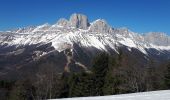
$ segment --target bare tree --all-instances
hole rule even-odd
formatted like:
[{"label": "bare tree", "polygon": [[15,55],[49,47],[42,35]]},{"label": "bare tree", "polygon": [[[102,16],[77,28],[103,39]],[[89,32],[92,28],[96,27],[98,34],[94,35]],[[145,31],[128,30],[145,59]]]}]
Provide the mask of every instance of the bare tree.
[{"label": "bare tree", "polygon": [[47,64],[42,65],[37,74],[36,75],[36,83],[34,84],[36,88],[36,100],[49,99],[54,98],[56,96],[57,88],[58,88],[57,86],[59,82],[58,81],[59,75],[56,71],[55,67],[56,67],[55,65],[51,63],[47,63]]}]

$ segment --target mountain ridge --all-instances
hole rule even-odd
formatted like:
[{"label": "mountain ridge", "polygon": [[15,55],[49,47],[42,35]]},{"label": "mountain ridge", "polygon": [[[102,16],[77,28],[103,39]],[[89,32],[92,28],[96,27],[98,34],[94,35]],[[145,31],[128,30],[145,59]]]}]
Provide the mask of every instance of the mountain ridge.
[{"label": "mountain ridge", "polygon": [[59,19],[57,23],[52,25],[51,25],[47,23],[44,24],[39,26],[22,28],[18,29],[19,30],[11,31],[1,32],[0,37],[0,43],[1,45],[5,44],[12,45],[26,45],[44,43],[46,44],[51,42],[53,47],[57,50],[60,51],[67,49],[67,45],[65,44],[74,45],[72,44],[76,43],[80,44],[83,47],[94,47],[101,50],[107,51],[106,46],[116,51],[116,46],[120,46],[122,45],[126,46],[130,49],[131,48],[135,48],[142,52],[142,53],[147,54],[147,50],[145,49],[156,49],[160,51],[163,50],[170,50],[170,37],[164,33],[151,32],[147,34],[142,35],[138,33],[133,32],[128,29],[114,28],[107,24],[107,22],[103,19],[99,19],[94,21],[90,23],[87,16],[82,14],[78,14],[74,13],[75,14],[72,14],[69,20],[68,20],[64,18]]}]

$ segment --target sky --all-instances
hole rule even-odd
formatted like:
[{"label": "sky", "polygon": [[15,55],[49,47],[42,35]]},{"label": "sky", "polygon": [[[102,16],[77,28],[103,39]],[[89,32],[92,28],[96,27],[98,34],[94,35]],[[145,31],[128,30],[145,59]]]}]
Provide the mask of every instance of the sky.
[{"label": "sky", "polygon": [[46,23],[52,24],[56,23],[59,18],[65,18],[69,19],[70,15],[74,13],[79,13],[87,15],[89,19],[91,22],[97,19],[105,19],[112,27],[121,28],[119,27],[124,27],[128,28],[133,31],[138,33],[157,32],[164,32],[170,35],[170,0],[0,0],[0,31],[4,31],[13,29],[21,27],[32,26],[40,25]]}]

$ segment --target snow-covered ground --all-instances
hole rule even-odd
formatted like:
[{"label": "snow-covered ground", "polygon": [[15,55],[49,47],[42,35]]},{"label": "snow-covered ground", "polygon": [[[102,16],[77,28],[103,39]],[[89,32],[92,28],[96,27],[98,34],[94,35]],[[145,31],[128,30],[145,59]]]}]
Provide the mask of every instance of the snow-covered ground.
[{"label": "snow-covered ground", "polygon": [[106,96],[90,97],[73,98],[59,99],[52,99],[55,100],[170,100],[170,90],[164,90],[160,91],[154,91],[148,92],[136,93],[128,94],[116,95]]}]

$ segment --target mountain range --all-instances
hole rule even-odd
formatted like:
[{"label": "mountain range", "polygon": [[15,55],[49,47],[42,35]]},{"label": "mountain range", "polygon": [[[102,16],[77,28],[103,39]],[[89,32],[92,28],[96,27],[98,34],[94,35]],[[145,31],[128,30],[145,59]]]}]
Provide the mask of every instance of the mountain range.
[{"label": "mountain range", "polygon": [[170,36],[164,33],[158,32],[150,32],[145,34],[141,34],[133,32],[126,28],[114,28],[107,23],[104,19],[98,19],[92,22],[89,22],[88,17],[82,14],[75,14],[77,13],[71,15],[70,19],[68,20],[64,18],[59,19],[56,24],[51,25],[47,23],[39,26],[21,28],[14,30],[0,32],[0,78],[19,78],[23,76],[23,74],[30,73],[34,73],[37,61],[42,63],[47,61],[54,62],[56,66],[58,72],[61,73],[64,71],[71,72],[82,70],[89,71],[92,64],[92,60],[98,53],[102,52],[106,52],[112,55],[116,55],[120,54],[120,51],[127,55],[130,63],[135,61],[138,66],[145,67],[149,61],[154,60],[156,66],[158,66],[162,63],[167,62],[170,58]]}]

